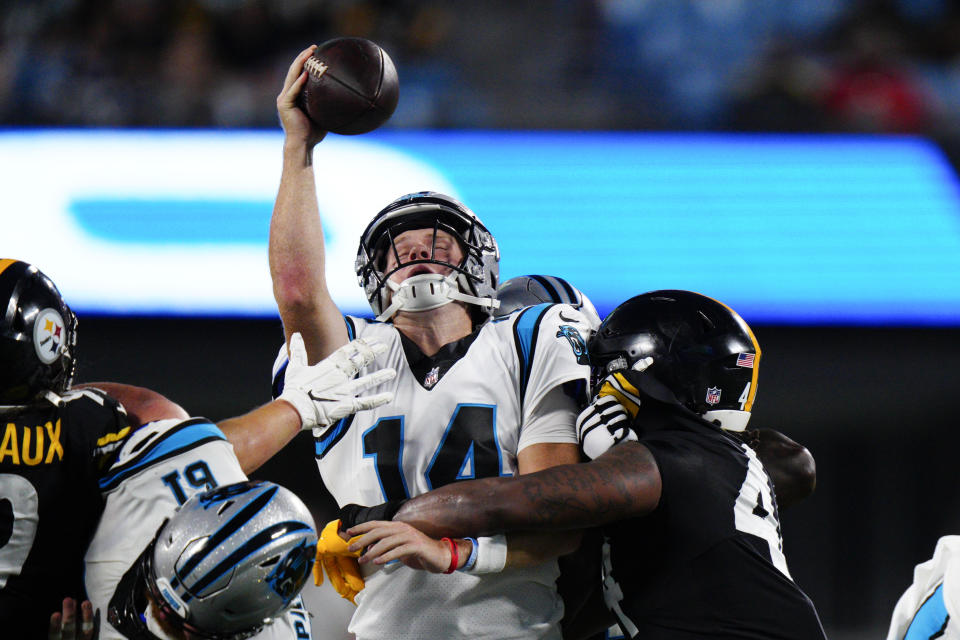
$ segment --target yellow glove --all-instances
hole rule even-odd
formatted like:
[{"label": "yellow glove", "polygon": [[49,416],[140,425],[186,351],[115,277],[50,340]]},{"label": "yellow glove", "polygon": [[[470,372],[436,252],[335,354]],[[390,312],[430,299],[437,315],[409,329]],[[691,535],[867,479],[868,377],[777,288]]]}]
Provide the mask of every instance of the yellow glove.
[{"label": "yellow glove", "polygon": [[316,555],[316,561],[313,567],[314,582],[319,587],[323,582],[323,574],[325,570],[331,584],[340,596],[356,604],[354,598],[365,586],[356,558],[362,555],[360,551],[354,552],[349,550],[348,546],[358,538],[356,537],[346,541],[339,536],[340,519],[329,522],[323,529],[317,544]]}]

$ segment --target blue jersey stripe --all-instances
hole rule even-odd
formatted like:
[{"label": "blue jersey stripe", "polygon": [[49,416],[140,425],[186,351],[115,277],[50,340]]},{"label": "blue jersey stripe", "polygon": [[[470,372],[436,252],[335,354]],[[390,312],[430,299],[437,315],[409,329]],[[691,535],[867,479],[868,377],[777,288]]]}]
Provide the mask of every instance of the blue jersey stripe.
[{"label": "blue jersey stripe", "polygon": [[520,395],[522,400],[524,396],[529,379],[536,347],[536,343],[540,321],[548,309],[554,305],[551,303],[545,303],[522,310],[514,325],[514,336],[520,364]]},{"label": "blue jersey stripe", "polygon": [[315,438],[315,457],[322,459],[330,449],[342,439],[347,433],[355,415],[356,414],[352,414],[336,422],[336,425],[324,432],[322,436]]},{"label": "blue jersey stripe", "polygon": [[288,359],[278,370],[273,380],[272,389],[272,398],[275,400],[281,395],[284,389],[285,377],[285,373],[289,363]]},{"label": "blue jersey stripe", "polygon": [[99,481],[100,491],[109,491],[131,476],[156,463],[212,441],[220,440],[225,441],[225,436],[216,425],[203,419],[192,419],[184,422],[172,429],[160,435],[143,450],[136,458],[113,469]]},{"label": "blue jersey stripe", "polygon": [[936,589],[932,595],[921,605],[910,624],[903,640],[928,640],[941,636],[949,618],[943,598],[943,585],[941,584]]}]

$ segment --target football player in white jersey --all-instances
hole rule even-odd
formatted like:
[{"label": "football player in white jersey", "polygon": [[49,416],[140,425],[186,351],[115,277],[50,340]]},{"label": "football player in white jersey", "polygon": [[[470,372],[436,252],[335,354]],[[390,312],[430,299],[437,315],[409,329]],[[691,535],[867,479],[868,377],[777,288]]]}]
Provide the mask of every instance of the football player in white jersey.
[{"label": "football player in white jersey", "polygon": [[[591,462],[552,468],[519,478],[490,478],[444,487],[404,503],[342,509],[341,520],[352,538],[348,550],[363,553],[360,564],[400,561],[416,568],[439,572],[449,560],[466,567],[489,563],[490,546],[472,544],[470,556],[447,553],[441,543],[411,528],[410,524],[432,536],[457,536],[513,530],[546,530],[603,525],[602,570],[581,587],[602,586],[602,594],[565,629],[565,638],[592,637],[616,621],[630,638],[791,638],[806,640],[825,637],[814,605],[791,579],[782,548],[776,488],[745,431],[755,395],[760,348],[749,326],[728,306],[693,292],[671,290],[646,293],[626,301],[608,316],[589,344],[598,397],[577,420],[583,438],[592,430],[622,436],[598,441],[606,449],[583,447]],[[777,438],[763,446],[788,479],[804,484],[806,450],[778,433]]]},{"label": "football player in white jersey", "polygon": [[899,599],[893,612],[886,640],[915,640],[933,638],[952,640],[960,637],[960,539],[960,535],[942,536],[937,542],[932,558],[916,566],[914,570],[914,581]]},{"label": "football player in white jersey", "polygon": [[[32,265],[13,259],[0,259],[0,298],[6,311],[0,322],[0,411],[7,422],[0,457],[0,526],[8,532],[0,546],[0,618],[5,633],[20,639],[75,632],[75,600],[85,592],[109,599],[124,590],[114,587],[122,574],[135,563],[162,523],[192,493],[246,477],[242,474],[261,463],[262,442],[286,442],[302,429],[331,425],[346,414],[390,401],[389,392],[358,398],[356,393],[392,378],[393,372],[385,369],[354,380],[360,368],[371,363],[384,347],[359,341],[349,342],[319,364],[307,367],[305,350],[299,336],[293,336],[287,388],[279,399],[217,426],[202,418],[189,419],[181,408],[149,390],[114,384],[73,386],[78,320],[51,280]],[[83,602],[81,632],[85,638],[95,631],[92,606]],[[251,585],[246,578],[225,590],[232,594]],[[106,389],[131,406],[131,413],[96,386]],[[84,574],[84,552],[89,562]],[[62,604],[62,613],[50,613]]]},{"label": "football player in white jersey", "polygon": [[[376,365],[395,367],[399,375],[383,389],[395,391],[395,402],[344,422],[324,437],[316,437],[316,457],[323,481],[338,503],[370,504],[413,496],[460,479],[523,474],[579,460],[575,420],[588,376],[582,335],[587,322],[575,308],[563,305],[535,306],[497,321],[488,321],[496,305],[499,251],[492,235],[468,208],[441,193],[423,192],[401,197],[377,214],[362,236],[356,267],[377,321],[343,316],[329,294],[325,277],[323,231],[319,217],[312,149],[324,136],[295,104],[306,77],[302,67],[314,47],[303,50],[290,67],[276,105],[285,134],[282,176],[271,225],[269,251],[272,283],[286,334],[302,333],[311,362],[323,357],[353,337],[373,337],[389,346]],[[380,638],[558,638],[562,606],[556,591],[556,556],[575,549],[579,535],[574,533],[508,540],[513,565],[497,574],[432,575],[395,564],[368,575],[349,629],[361,640]],[[283,385],[283,349],[274,376],[276,390]]]},{"label": "football player in white jersey", "polygon": [[[312,368],[306,366],[302,343],[297,335],[290,346],[294,355],[288,377],[292,382],[279,399],[241,416],[215,424],[203,418],[191,418],[177,405],[150,390],[113,383],[91,383],[127,404],[134,424],[147,421],[122,443],[110,467],[102,473],[99,484],[105,500],[104,512],[86,554],[86,585],[89,598],[102,617],[101,639],[118,639],[126,637],[177,637],[148,614],[143,626],[139,616],[147,611],[142,593],[130,593],[130,576],[142,570],[143,553],[151,549],[160,526],[195,494],[248,480],[245,473],[262,464],[263,442],[285,443],[303,428],[329,426],[348,413],[386,403],[392,396],[383,393],[359,398],[354,394],[370,385],[377,385],[394,376],[391,370],[382,370],[354,380],[353,376],[384,349],[355,340]],[[192,606],[183,602],[198,595],[196,585],[181,584],[159,591],[167,599],[159,604],[172,608],[166,617],[200,629],[214,619],[218,633],[231,624],[234,631],[222,637],[250,637],[242,633],[263,627],[262,609],[252,608],[248,601],[234,617],[215,612],[241,606],[242,597],[235,601],[220,596],[201,598]],[[256,634],[256,638],[310,638],[310,622],[298,595],[302,582],[295,591],[282,591],[285,614]],[[270,592],[255,568],[243,580],[261,585],[268,596]],[[244,584],[231,585],[230,592],[244,592]],[[223,584],[216,583],[216,591],[223,591]],[[261,602],[270,601],[261,593]],[[226,501],[219,511],[227,510]]]}]

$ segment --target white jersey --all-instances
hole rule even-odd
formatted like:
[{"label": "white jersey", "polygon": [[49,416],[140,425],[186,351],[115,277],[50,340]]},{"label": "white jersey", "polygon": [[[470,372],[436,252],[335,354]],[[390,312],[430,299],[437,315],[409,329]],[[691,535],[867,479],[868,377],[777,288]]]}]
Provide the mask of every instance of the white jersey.
[{"label": "white jersey", "polygon": [[[85,584],[93,608],[101,612],[100,638],[104,640],[121,640],[125,638],[106,621],[108,606],[121,579],[143,552],[165,520],[172,516],[178,507],[195,494],[223,485],[247,480],[230,444],[216,425],[203,418],[192,418],[187,420],[167,419],[143,425],[124,443],[114,463],[101,477],[100,488],[105,500],[105,509],[85,557],[86,567]],[[299,602],[291,611],[255,637],[265,639],[281,639],[310,638],[309,624]],[[151,624],[150,629],[160,637],[166,637]]]},{"label": "white jersey", "polygon": [[[315,431],[316,459],[325,485],[340,505],[351,503],[374,505],[388,500],[415,496],[457,480],[517,474],[517,452],[536,443],[576,443],[576,403],[571,398],[561,420],[538,420],[538,404],[553,390],[568,383],[585,391],[589,369],[581,333],[587,325],[583,316],[570,306],[543,304],[488,322],[476,333],[428,358],[413,349],[409,362],[400,333],[392,325],[347,317],[350,336],[374,339],[389,346],[368,371],[384,367],[395,367],[397,377],[370,392],[394,391],[392,404],[351,416],[325,432]],[[366,577],[366,587],[356,598],[357,608],[349,629],[361,639],[445,638],[558,638],[562,605],[556,590],[557,565],[554,561],[533,568],[509,568],[500,573],[478,576],[458,572],[448,575],[412,570],[397,562]],[[283,348],[274,369],[275,393],[280,391],[286,358]]]},{"label": "white jersey", "polygon": [[932,559],[915,566],[913,583],[899,599],[893,613],[887,640],[910,640],[936,638],[943,640],[960,640],[960,569],[960,536],[946,536],[938,539]]}]

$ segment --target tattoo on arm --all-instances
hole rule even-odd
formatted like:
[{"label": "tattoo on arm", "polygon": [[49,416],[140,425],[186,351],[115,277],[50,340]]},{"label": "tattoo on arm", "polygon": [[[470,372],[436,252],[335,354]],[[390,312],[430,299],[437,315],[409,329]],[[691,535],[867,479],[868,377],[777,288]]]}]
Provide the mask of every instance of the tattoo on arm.
[{"label": "tattoo on arm", "polygon": [[431,536],[481,535],[513,530],[549,530],[586,528],[627,518],[645,515],[657,507],[660,495],[660,478],[658,469],[650,451],[640,443],[626,443],[612,449],[592,462],[582,464],[558,466],[513,478],[492,478],[454,483],[408,501],[397,514],[395,519],[410,523]]}]

